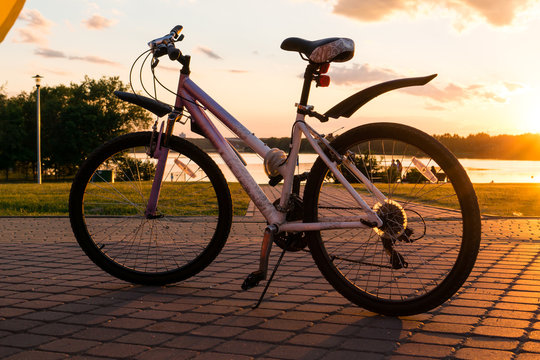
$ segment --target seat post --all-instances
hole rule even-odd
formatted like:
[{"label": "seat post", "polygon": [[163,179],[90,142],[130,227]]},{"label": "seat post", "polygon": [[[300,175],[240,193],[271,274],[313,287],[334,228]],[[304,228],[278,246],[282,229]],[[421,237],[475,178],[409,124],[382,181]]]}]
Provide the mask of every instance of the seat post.
[{"label": "seat post", "polygon": [[306,68],[304,76],[304,81],[301,96],[300,102],[299,104],[303,106],[306,106],[308,101],[310,90],[311,84],[314,78],[314,75],[317,70],[318,66],[316,64],[310,63],[309,63]]}]

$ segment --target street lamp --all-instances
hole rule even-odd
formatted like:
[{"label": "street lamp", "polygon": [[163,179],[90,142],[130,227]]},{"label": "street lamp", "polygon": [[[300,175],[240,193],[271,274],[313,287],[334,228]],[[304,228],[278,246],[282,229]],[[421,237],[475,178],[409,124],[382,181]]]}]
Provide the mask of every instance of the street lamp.
[{"label": "street lamp", "polygon": [[42,183],[41,164],[41,146],[40,125],[41,121],[40,108],[40,84],[43,77],[39,75],[36,75],[32,77],[35,79],[37,91],[37,148],[37,183],[40,184]]}]

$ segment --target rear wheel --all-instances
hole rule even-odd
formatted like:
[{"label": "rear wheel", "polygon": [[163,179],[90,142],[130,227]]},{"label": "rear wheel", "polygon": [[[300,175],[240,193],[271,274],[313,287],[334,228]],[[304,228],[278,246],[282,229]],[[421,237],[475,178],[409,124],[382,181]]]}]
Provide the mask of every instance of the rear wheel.
[{"label": "rear wheel", "polygon": [[151,132],[140,132],[119,137],[107,143],[91,154],[81,167],[72,185],[69,204],[71,225],[79,244],[92,261],[112,275],[132,283],[159,285],[180,281],[195,275],[211,263],[222,249],[228,236],[232,220],[232,207],[229,189],[221,171],[208,155],[192,144],[178,137],[171,137],[169,143],[170,148],[161,189],[156,216],[149,218],[144,215],[154,176],[157,161],[146,154],[151,136]]},{"label": "rear wheel", "polygon": [[[474,265],[480,243],[480,218],[476,195],[466,173],[456,158],[441,144],[429,135],[408,126],[388,123],[375,123],[354,128],[336,139],[331,146],[341,154],[346,154],[363,174],[387,197],[383,201],[370,191],[344,166],[339,165],[343,174],[384,223],[381,227],[317,231],[308,233],[308,243],[313,257],[322,273],[338,292],[354,303],[375,312],[390,315],[404,315],[425,312],[441,304],[453,295],[467,278]],[[313,222],[359,215],[363,212],[343,186],[336,181],[322,160],[318,159],[312,169],[304,191],[305,222]]]}]

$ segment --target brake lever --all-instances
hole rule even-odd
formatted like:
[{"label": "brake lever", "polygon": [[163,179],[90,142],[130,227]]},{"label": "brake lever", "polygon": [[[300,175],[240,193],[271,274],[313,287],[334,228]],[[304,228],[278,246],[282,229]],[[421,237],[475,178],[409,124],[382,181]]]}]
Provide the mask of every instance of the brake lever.
[{"label": "brake lever", "polygon": [[159,63],[159,59],[157,57],[153,57],[151,63],[151,69],[155,69],[153,68],[157,67],[158,63]]}]

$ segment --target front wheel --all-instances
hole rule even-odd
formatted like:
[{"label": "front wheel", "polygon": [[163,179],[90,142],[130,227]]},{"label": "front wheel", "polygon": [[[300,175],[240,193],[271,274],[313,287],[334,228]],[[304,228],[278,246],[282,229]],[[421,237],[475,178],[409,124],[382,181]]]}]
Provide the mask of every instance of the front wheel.
[{"label": "front wheel", "polygon": [[[340,170],[354,188],[383,221],[382,227],[317,231],[308,233],[308,244],[315,261],[324,276],[336,290],[352,302],[369,310],[388,315],[407,315],[425,312],[441,304],[452,296],[465,281],[474,265],[480,242],[480,215],[475,192],[465,171],[455,157],[439,142],[423,132],[400,124],[376,123],[357,127],[338,137],[330,145],[341,154],[345,154],[356,166],[386,197],[382,199],[369,190],[342,164]],[[363,211],[341,184],[337,182],[322,160],[318,158],[311,171],[304,193],[305,223],[362,216]]]},{"label": "front wheel", "polygon": [[125,135],[112,140],[93,152],[83,164],[76,176],[71,189],[69,204],[71,225],[78,242],[90,259],[105,271],[118,278],[138,284],[161,285],[183,280],[198,273],[213,261],[226,243],[232,221],[232,207],[229,189],[220,170],[207,154],[189,142],[174,136],[169,139],[169,150],[156,215],[146,216],[145,211],[153,181],[157,161],[146,154],[151,138],[151,132],[139,132]]}]

